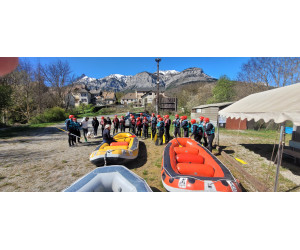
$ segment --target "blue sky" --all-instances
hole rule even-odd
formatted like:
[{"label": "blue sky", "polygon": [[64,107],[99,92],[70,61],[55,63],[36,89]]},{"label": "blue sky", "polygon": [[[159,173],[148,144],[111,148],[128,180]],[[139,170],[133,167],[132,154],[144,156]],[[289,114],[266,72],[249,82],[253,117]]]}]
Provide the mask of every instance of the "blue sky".
[{"label": "blue sky", "polygon": [[[55,61],[59,59],[69,62],[73,75],[78,76],[84,74],[90,77],[101,78],[111,74],[134,75],[142,71],[155,72],[156,70],[156,66],[155,57],[37,57],[25,58],[34,64],[39,62],[44,65]],[[174,70],[181,71],[190,67],[198,67],[203,69],[205,73],[213,77],[218,78],[222,75],[226,74],[228,76],[232,79],[236,78],[237,74],[240,70],[243,63],[247,62],[249,58],[245,57],[164,57],[160,63],[160,70]]]}]

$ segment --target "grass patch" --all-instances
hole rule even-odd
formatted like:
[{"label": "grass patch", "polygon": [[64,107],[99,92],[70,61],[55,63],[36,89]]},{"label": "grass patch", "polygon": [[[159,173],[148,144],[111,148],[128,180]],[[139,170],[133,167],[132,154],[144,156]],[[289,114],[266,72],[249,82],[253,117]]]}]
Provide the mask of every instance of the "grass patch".
[{"label": "grass patch", "polygon": [[148,170],[144,170],[143,173],[143,175],[148,175]]},{"label": "grass patch", "polygon": [[68,163],[68,161],[64,160],[62,160],[62,163]]},{"label": "grass patch", "polygon": [[[259,130],[239,130],[241,131],[235,130],[229,130],[222,128],[220,128],[220,133],[228,135],[240,136],[245,137],[256,137],[260,139],[262,138],[267,139],[271,139],[273,140],[278,139],[279,141],[279,131],[273,130],[267,130],[263,129]],[[291,140],[291,134],[286,134],[286,141]]]}]

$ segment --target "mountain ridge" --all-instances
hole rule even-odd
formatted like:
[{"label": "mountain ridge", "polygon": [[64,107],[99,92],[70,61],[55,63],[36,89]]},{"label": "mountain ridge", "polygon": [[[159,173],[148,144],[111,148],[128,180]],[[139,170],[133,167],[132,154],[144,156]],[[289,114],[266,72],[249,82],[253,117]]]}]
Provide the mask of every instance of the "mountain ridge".
[{"label": "mountain ridge", "polygon": [[[83,84],[90,90],[99,90],[117,91],[122,91],[138,89],[151,89],[156,88],[157,72],[152,73],[147,71],[144,71],[133,75],[111,74],[102,78],[97,79],[95,78],[89,77],[83,74],[76,80],[75,84]],[[201,82],[215,82],[218,80],[204,73],[203,69],[195,67],[190,67],[180,72],[175,70],[171,70],[159,71],[160,88],[166,89],[176,87],[186,83],[198,81]]]}]

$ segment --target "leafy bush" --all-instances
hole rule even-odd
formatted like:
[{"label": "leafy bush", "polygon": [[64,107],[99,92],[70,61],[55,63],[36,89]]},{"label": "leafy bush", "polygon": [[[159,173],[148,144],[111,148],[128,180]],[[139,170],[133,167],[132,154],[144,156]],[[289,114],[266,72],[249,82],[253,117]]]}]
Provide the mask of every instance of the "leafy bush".
[{"label": "leafy bush", "polygon": [[43,123],[52,122],[61,121],[65,120],[68,116],[68,115],[63,108],[57,107],[56,107],[49,109],[45,110],[43,114],[38,115],[31,119],[30,123],[35,124],[39,123]]}]

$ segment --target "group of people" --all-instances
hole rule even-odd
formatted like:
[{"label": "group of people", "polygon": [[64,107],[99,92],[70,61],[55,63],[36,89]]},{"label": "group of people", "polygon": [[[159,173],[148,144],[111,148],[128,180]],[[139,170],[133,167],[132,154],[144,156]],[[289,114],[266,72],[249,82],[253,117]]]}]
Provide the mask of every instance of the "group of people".
[{"label": "group of people", "polygon": [[[87,140],[86,136],[88,132],[88,123],[89,117],[87,117],[83,118],[81,122],[77,122],[77,118],[73,115],[69,115],[69,117],[65,122],[68,134],[68,142],[70,147],[74,146],[77,143],[75,142],[82,143],[80,140],[81,134],[80,129],[82,129],[85,140],[86,142]],[[77,137],[77,141],[76,139]]]},{"label": "group of people", "polygon": [[[193,135],[194,140],[202,144],[211,151],[214,138],[215,129],[213,124],[210,122],[209,118],[201,116],[198,124],[195,119],[191,119],[191,121],[189,121],[187,116],[181,116],[180,118],[178,114],[175,115],[175,119],[171,122],[168,114],[163,116],[152,113],[150,120],[149,121],[141,112],[140,117],[136,118],[131,113],[129,120],[129,131],[140,137],[143,131],[144,139],[148,138],[148,128],[151,127],[152,140],[154,139],[157,132],[159,145],[163,145],[163,138],[165,135],[165,142],[168,143],[170,139],[170,128],[172,124],[174,127],[174,137],[181,137],[181,130],[183,133],[183,137],[187,137],[191,138]],[[189,134],[191,129],[191,136]],[[204,142],[202,143],[202,137]]]},{"label": "group of people", "polygon": [[[171,122],[168,114],[163,116],[152,113],[150,120],[140,112],[140,116],[136,118],[133,114],[130,114],[129,119],[129,131],[140,137],[143,135],[144,139],[148,139],[149,127],[151,128],[152,139],[154,139],[157,132],[157,134],[159,145],[163,145],[163,137],[165,137],[165,142],[168,143],[170,139],[170,128],[172,124],[174,127],[174,137],[181,137],[183,131],[183,137],[194,137],[194,140],[207,147],[211,152],[215,133],[215,128],[214,126],[207,117],[199,116],[200,120],[198,124],[195,119],[188,120],[188,116],[183,116],[175,115],[175,119]],[[114,124],[113,134],[120,132],[125,132],[125,117],[121,115],[120,120],[116,114],[112,122],[109,117],[106,118],[102,116],[99,123],[97,116],[93,118],[92,124],[94,131],[94,137],[97,136],[98,127],[101,126],[103,142],[110,143],[114,141],[111,135],[111,125]],[[89,117],[85,117],[79,124],[76,119],[72,114],[66,121],[66,125],[69,135],[69,147],[74,146],[77,137],[78,144],[80,142],[80,129],[82,128],[85,141],[87,141],[88,125]],[[191,135],[189,135],[190,129],[191,131]],[[202,137],[204,142],[202,144]]]}]

